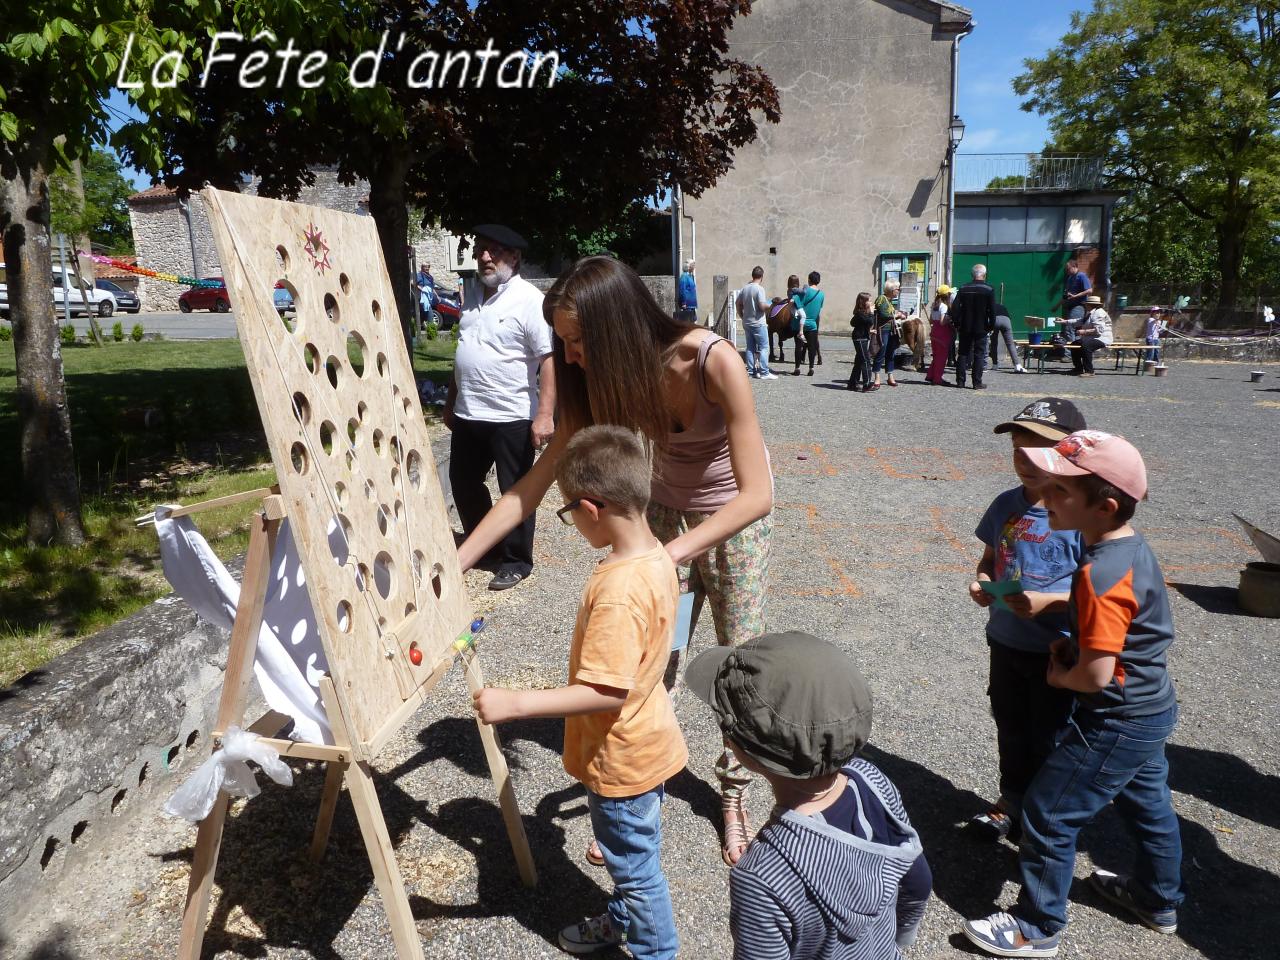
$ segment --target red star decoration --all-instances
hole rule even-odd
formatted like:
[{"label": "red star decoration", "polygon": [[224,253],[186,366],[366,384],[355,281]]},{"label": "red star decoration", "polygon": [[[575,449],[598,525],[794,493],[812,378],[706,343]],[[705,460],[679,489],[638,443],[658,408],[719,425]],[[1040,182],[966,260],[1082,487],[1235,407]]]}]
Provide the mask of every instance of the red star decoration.
[{"label": "red star decoration", "polygon": [[326,270],[332,268],[328,255],[330,249],[321,232],[314,224],[310,223],[304,232],[304,247],[315,269],[322,274]]}]

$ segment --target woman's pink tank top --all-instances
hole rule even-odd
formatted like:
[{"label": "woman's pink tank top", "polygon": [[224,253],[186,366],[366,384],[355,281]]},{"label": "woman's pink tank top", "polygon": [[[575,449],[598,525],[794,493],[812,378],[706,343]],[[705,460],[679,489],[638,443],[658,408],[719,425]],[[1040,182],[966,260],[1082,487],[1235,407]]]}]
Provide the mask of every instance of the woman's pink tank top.
[{"label": "woman's pink tank top", "polygon": [[669,434],[667,449],[655,456],[650,496],[654,502],[674,509],[713,513],[737,495],[738,487],[731,465],[726,421],[721,407],[711,401],[706,392],[705,369],[707,354],[712,346],[724,338],[711,334],[699,347],[695,373],[696,393],[693,420],[685,430]]}]

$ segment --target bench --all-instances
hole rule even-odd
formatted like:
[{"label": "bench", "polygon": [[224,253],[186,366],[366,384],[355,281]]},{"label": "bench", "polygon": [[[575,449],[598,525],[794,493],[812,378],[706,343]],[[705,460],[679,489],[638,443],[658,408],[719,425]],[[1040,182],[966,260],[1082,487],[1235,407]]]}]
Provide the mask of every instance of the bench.
[{"label": "bench", "polygon": [[[1017,340],[1014,344],[1021,349],[1023,356],[1023,366],[1030,368],[1034,359],[1037,373],[1043,373],[1046,360],[1050,352],[1065,351],[1079,351],[1079,346],[1073,343],[1056,345],[1049,343],[1034,344],[1024,340]],[[1143,361],[1147,352],[1153,348],[1145,343],[1116,341],[1104,348],[1112,353],[1115,361],[1113,369],[1118,370],[1123,369],[1126,357],[1132,353],[1135,363],[1134,373],[1140,375],[1146,372]]]}]

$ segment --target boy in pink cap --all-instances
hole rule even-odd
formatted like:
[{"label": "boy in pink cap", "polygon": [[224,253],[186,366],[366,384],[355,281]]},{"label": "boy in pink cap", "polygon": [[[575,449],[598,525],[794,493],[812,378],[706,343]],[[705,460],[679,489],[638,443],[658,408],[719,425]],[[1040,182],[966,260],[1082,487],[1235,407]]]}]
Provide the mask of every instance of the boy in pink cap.
[{"label": "boy in pink cap", "polygon": [[1086,549],[1073,580],[1069,604],[1071,636],[1053,643],[1046,681],[1052,686],[1075,691],[1077,704],[1063,738],[1033,780],[1022,802],[1021,889],[1017,903],[1009,910],[963,924],[964,935],[985,952],[998,956],[1056,957],[1064,926],[1079,831],[1109,802],[1132,824],[1140,846],[1137,872],[1132,878],[1097,869],[1091,877],[1092,888],[1161,934],[1177,932],[1177,908],[1182,902],[1180,830],[1171,803],[1164,746],[1178,718],[1175,692],[1167,672],[1166,651],[1174,637],[1164,576],[1146,541],[1129,524],[1137,503],[1147,495],[1146,469],[1139,451],[1122,437],[1082,429],[1050,448],[1020,448],[1015,455],[1045,474],[1041,492],[1052,528],[1079,530]]}]

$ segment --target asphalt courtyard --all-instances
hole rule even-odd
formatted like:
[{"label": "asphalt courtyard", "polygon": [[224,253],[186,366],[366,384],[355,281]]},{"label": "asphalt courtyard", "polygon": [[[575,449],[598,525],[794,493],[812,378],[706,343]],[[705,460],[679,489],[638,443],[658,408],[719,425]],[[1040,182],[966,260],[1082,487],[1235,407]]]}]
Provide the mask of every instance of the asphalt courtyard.
[{"label": "asphalt courtyard", "polygon": [[[1177,636],[1169,658],[1183,713],[1168,749],[1175,806],[1182,821],[1187,897],[1176,938],[1151,933],[1096,897],[1083,880],[1094,865],[1129,871],[1135,846],[1117,816],[1107,810],[1083,834],[1061,957],[1106,960],[1139,957],[1245,960],[1277,956],[1280,894],[1280,621],[1245,616],[1234,602],[1240,569],[1257,555],[1230,514],[1280,532],[1280,370],[1272,364],[1260,384],[1249,383],[1248,364],[1175,363],[1166,379],[1112,372],[1104,359],[1094,379],[992,372],[984,393],[930,387],[906,371],[898,388],[853,395],[843,388],[851,359],[842,342],[829,344],[817,375],[754,385],[776,477],[768,619],[773,629],[803,629],[837,642],[857,659],[875,692],[876,714],[868,756],[895,781],[923,838],[936,886],[912,959],[972,953],[958,932],[961,920],[987,914],[1016,896],[1016,850],[974,840],[959,828],[994,795],[996,739],[986,706],[984,615],[965,594],[979,550],[972,530],[992,497],[1013,485],[1007,439],[990,428],[1039,396],[1054,394],[1077,402],[1092,426],[1126,435],[1146,456],[1152,491],[1134,521],[1155,549],[1169,583]],[[378,788],[427,958],[560,957],[555,931],[604,907],[609,879],[581,858],[589,834],[583,793],[559,766],[560,722],[517,722],[501,728],[542,882],[534,892],[521,888],[490,787],[462,676],[456,671],[377,759]],[[393,958],[390,935],[349,803],[343,799],[325,863],[312,869],[305,855],[324,774],[299,764],[295,784],[238,804],[224,841],[205,957]],[[161,816],[157,809],[138,818],[135,836],[70,881],[22,937],[18,957],[137,957],[174,956],[194,828]],[[484,574],[470,575],[477,606],[490,620],[481,653],[490,683],[541,687],[563,683],[575,605],[593,553],[551,515],[558,500],[539,512],[536,575],[509,594],[489,595]],[[685,957],[729,957],[727,870],[720,861],[713,767],[719,731],[694,697],[676,702],[691,754],[690,767],[668,785],[663,855]],[[767,791],[757,786],[749,798],[754,824],[769,813]],[[697,628],[694,650],[714,642],[708,621]],[[183,763],[188,769],[209,749],[203,742]]]}]

